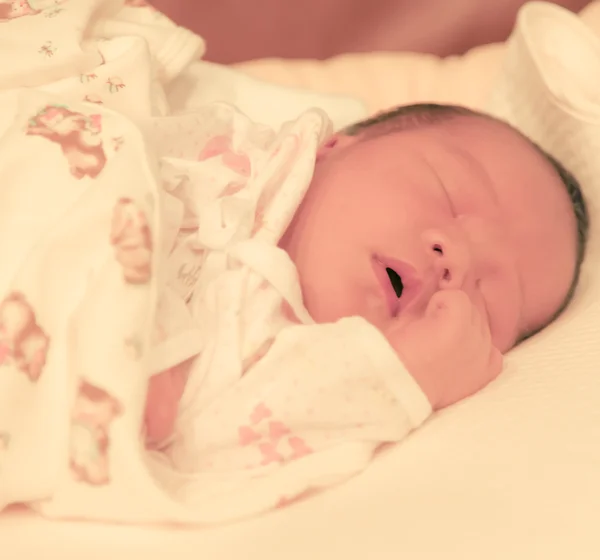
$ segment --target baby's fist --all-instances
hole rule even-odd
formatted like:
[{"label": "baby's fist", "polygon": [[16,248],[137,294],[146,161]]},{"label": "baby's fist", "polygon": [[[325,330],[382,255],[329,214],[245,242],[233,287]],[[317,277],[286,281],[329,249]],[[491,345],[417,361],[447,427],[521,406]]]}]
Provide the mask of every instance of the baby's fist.
[{"label": "baby's fist", "polygon": [[458,290],[441,290],[432,296],[422,317],[404,320],[400,318],[384,333],[410,374],[420,386],[428,398],[434,410],[446,407],[480,390],[500,373],[502,366],[502,354],[493,346],[488,325],[465,292]]}]

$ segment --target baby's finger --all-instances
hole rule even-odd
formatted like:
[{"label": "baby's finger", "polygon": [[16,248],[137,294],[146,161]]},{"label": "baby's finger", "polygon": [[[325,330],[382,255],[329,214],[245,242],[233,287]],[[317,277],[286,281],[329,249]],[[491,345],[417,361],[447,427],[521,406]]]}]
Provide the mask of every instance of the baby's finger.
[{"label": "baby's finger", "polygon": [[463,324],[470,319],[471,307],[470,301],[466,293],[461,290],[440,290],[431,297],[428,307],[428,311],[439,314],[443,314],[444,318],[454,321],[457,321]]},{"label": "baby's finger", "polygon": [[427,304],[425,312],[425,316],[429,318],[436,318],[442,313],[446,311],[448,306],[447,298],[445,296],[443,291],[438,291],[433,294],[429,300]]}]

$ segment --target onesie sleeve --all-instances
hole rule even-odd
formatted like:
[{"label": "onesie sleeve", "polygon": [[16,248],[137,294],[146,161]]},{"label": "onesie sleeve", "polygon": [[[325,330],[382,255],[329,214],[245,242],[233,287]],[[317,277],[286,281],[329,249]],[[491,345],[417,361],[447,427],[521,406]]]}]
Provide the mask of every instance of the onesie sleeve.
[{"label": "onesie sleeve", "polygon": [[341,367],[347,369],[352,377],[354,370],[370,373],[384,384],[393,396],[399,406],[404,410],[409,425],[413,429],[421,425],[432,412],[431,406],[426,396],[381,332],[365,320],[358,317],[353,317],[338,321],[331,330],[335,333],[332,341],[339,341],[340,349],[335,349],[335,342],[331,349],[334,357],[337,351]]},{"label": "onesie sleeve", "polygon": [[[266,354],[243,374],[242,378],[208,406],[181,425],[177,440],[170,452],[171,463],[180,472],[189,473],[189,480],[180,490],[182,496],[214,520],[230,520],[269,509],[312,491],[328,487],[343,481],[363,470],[370,463],[381,444],[400,442],[424,421],[432,411],[428,401],[380,333],[362,318],[347,318],[336,323],[315,325],[294,325],[281,330]],[[208,492],[201,479],[211,480],[210,489],[231,487],[231,491]]]}]

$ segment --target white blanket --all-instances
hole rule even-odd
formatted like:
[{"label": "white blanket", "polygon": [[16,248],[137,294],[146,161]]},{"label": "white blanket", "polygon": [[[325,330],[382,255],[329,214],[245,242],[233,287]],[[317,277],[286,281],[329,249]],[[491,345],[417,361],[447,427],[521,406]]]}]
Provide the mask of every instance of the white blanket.
[{"label": "white blanket", "polygon": [[[41,9],[22,10],[23,3],[15,3],[9,20],[1,21],[3,42],[0,52],[0,173],[3,177],[0,216],[0,506],[25,501],[47,516],[130,521],[222,522],[264,511],[339,481],[363,469],[381,443],[400,440],[431,413],[428,402],[379,332],[358,317],[329,325],[314,325],[302,303],[296,272],[289,258],[276,245],[310,182],[317,147],[331,129],[327,117],[319,110],[308,111],[276,133],[225,104],[203,104],[184,83],[198,74],[188,69],[203,43],[150,8],[96,0],[70,0]],[[192,357],[193,363],[174,437],[164,444],[164,452],[147,453],[144,448],[143,415],[148,378]]]}]

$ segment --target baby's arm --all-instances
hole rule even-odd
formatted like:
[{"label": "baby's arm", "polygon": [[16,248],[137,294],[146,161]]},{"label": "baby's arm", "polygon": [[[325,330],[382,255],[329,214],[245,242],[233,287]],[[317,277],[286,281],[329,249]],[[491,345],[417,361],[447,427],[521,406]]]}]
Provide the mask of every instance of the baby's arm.
[{"label": "baby's arm", "polygon": [[[397,442],[422,423],[431,412],[431,407],[425,394],[407,371],[386,339],[378,330],[362,318],[352,317],[331,324],[295,326],[282,330],[265,356],[249,370],[237,386],[243,393],[246,382],[261,388],[267,394],[293,393],[294,410],[313,410],[309,417],[296,419],[300,424],[326,426],[325,431],[339,430],[352,440],[350,433],[363,424],[372,438],[374,430],[389,434],[378,439],[380,444],[392,441]],[[184,391],[191,360],[159,373],[150,379],[145,413],[146,443],[148,447],[158,447],[172,435],[177,417],[179,402]],[[388,425],[391,418],[396,418],[392,426]],[[269,402],[268,406],[275,406],[277,402]]]},{"label": "baby's arm", "polygon": [[150,378],[147,395],[145,411],[146,443],[149,447],[153,447],[168,439],[173,432],[178,411],[179,402],[183,394],[192,360],[188,360],[180,364],[155,375]]},{"label": "baby's arm", "polygon": [[[298,327],[284,330],[297,332],[300,337],[294,344],[289,343],[290,364],[278,370],[287,372],[293,363],[305,362],[306,376],[351,379],[361,375],[366,381],[370,378],[384,384],[406,416],[407,433],[418,426],[430,412],[450,405],[479,391],[500,373],[502,365],[502,355],[492,344],[488,326],[463,291],[447,290],[434,295],[423,317],[405,322],[398,321],[383,335],[361,318],[348,318],[335,324]],[[145,417],[148,445],[160,443],[168,438],[173,431],[179,402],[184,390],[190,362],[188,361],[152,377],[149,386]],[[306,346],[301,351],[294,346],[306,338]],[[281,340],[289,338],[287,332]]]}]

